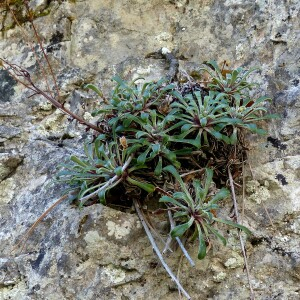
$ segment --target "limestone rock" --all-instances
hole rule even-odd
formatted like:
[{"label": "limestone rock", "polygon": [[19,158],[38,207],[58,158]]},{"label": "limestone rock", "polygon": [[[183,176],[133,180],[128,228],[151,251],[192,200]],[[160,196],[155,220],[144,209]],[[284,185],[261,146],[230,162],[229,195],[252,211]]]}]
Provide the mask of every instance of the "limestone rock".
[{"label": "limestone rock", "polygon": [[[246,172],[247,185],[244,222],[255,234],[246,241],[251,277],[256,299],[283,299],[296,300],[300,298],[299,283],[300,258],[299,247],[300,186],[299,157],[300,106],[299,47],[299,21],[300,3],[296,0],[286,1],[212,0],[198,1],[121,0],[41,1],[29,1],[35,15],[34,23],[38,31],[57,79],[61,100],[77,113],[89,119],[94,106],[100,100],[94,94],[82,89],[83,84],[92,83],[108,93],[112,85],[111,79],[116,73],[129,80],[142,76],[149,80],[160,78],[166,71],[166,62],[157,58],[146,59],[147,54],[164,47],[174,51],[179,58],[181,71],[196,72],[202,62],[206,60],[228,61],[231,67],[243,66],[247,68],[258,66],[262,69],[252,76],[259,84],[257,94],[268,94],[273,100],[269,107],[270,112],[280,114],[281,118],[265,123],[268,133],[265,137],[249,136],[250,145],[249,158],[251,169]],[[72,154],[80,154],[86,133],[84,126],[70,121],[59,112],[47,105],[42,97],[34,97],[4,71],[0,71],[0,299],[63,299],[177,299],[179,293],[158,262],[135,214],[126,214],[98,204],[80,209],[66,202],[61,204],[44,219],[33,232],[22,252],[13,249],[29,227],[62,194],[65,187],[53,182],[57,164],[63,162]],[[184,259],[180,267],[180,280],[193,299],[249,299],[247,278],[243,269],[236,230],[228,230],[228,248],[215,244],[204,261],[198,261],[193,270]],[[28,69],[34,81],[45,90],[55,91],[52,79],[48,82],[39,71],[38,58],[46,65],[29,23],[23,19],[23,29],[18,28],[8,10],[1,4],[1,19],[0,56]],[[175,252],[167,258],[170,267],[177,272],[180,252]],[[197,249],[189,244],[189,250],[195,259]],[[18,11],[20,17],[25,16],[22,6]],[[37,57],[32,52],[29,40],[37,53]],[[29,34],[25,40],[23,30]]]}]

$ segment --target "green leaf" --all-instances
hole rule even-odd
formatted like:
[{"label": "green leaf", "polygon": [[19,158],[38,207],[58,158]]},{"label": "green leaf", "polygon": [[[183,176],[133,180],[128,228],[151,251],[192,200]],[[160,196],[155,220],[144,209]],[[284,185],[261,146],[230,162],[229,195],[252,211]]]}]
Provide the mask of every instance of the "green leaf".
[{"label": "green leaf", "polygon": [[102,191],[98,192],[98,196],[101,204],[105,205],[106,203],[106,190],[100,190]]},{"label": "green leaf", "polygon": [[160,155],[158,162],[154,171],[154,175],[156,176],[160,176],[162,172],[162,158]]},{"label": "green leaf", "polygon": [[206,176],[204,189],[203,194],[203,198],[206,198],[207,194],[212,182],[213,174],[213,170],[209,168],[207,168],[205,169],[206,173]]},{"label": "green leaf", "polygon": [[181,127],[181,132],[183,133],[189,130],[193,127],[193,124],[186,124]]},{"label": "green leaf", "polygon": [[246,227],[237,223],[233,222],[229,220],[221,219],[213,217],[213,221],[214,220],[221,223],[229,225],[242,230],[243,231],[248,235],[252,235],[251,231]]},{"label": "green leaf", "polygon": [[200,120],[200,124],[203,128],[204,127],[207,125],[207,118],[205,117],[203,118],[201,118]]},{"label": "green leaf", "polygon": [[123,125],[126,129],[127,128],[131,125],[132,121],[132,119],[130,118],[126,118],[124,119],[123,120]]},{"label": "green leaf", "polygon": [[99,134],[95,140],[96,141],[105,141],[107,137],[106,138],[106,134]]},{"label": "green leaf", "polygon": [[137,134],[135,135],[137,139],[138,139],[144,136],[148,136],[148,133],[143,131],[139,131],[135,133]]},{"label": "green leaf", "polygon": [[191,154],[191,152],[194,150],[191,148],[182,148],[184,149],[175,150],[172,152],[176,154],[176,156],[180,156],[183,155],[185,156]]},{"label": "green leaf", "polygon": [[91,84],[87,84],[83,86],[83,89],[90,89],[97,93],[101,98],[103,98],[103,94],[101,90],[98,89],[95,85]]},{"label": "green leaf", "polygon": [[187,196],[188,200],[188,204],[192,207],[194,206],[192,197],[190,195],[182,179],[177,171],[174,166],[170,165],[169,165],[165,167],[164,166],[163,171],[166,171],[172,174],[175,179],[179,182],[182,189],[185,193]]},{"label": "green leaf", "polygon": [[70,158],[70,160],[74,162],[83,167],[87,167],[88,165],[88,164],[79,159],[77,156],[72,155]]},{"label": "green leaf", "polygon": [[152,144],[152,151],[156,154],[158,154],[160,150],[160,144]]},{"label": "green leaf", "polygon": [[196,179],[194,179],[193,182],[193,186],[194,186],[196,202],[197,206],[201,205],[205,199],[203,199],[203,191],[204,191],[201,185],[200,180]]},{"label": "green leaf", "polygon": [[142,112],[141,115],[141,119],[145,122],[148,120],[149,116],[149,114],[144,112]]},{"label": "green leaf", "polygon": [[184,209],[186,209],[186,208],[183,204],[171,197],[165,195],[161,197],[159,201],[160,202],[166,203],[170,203],[172,204],[176,207],[180,207]]},{"label": "green leaf", "polygon": [[114,169],[114,173],[118,176],[121,176],[123,172],[122,169],[122,168],[123,167],[119,166]]},{"label": "green leaf", "polygon": [[149,183],[145,182],[138,181],[128,176],[127,175],[126,179],[129,183],[139,187],[149,193],[151,193],[155,191],[155,186]]},{"label": "green leaf", "polygon": [[137,161],[138,164],[144,164],[146,160],[148,154],[151,148],[152,147],[148,147],[143,153],[138,156]]},{"label": "green leaf", "polygon": [[226,246],[227,242],[224,236],[217,231],[216,229],[206,223],[205,226],[217,237],[221,240],[224,246]]},{"label": "green leaf", "polygon": [[182,236],[192,225],[194,222],[194,217],[191,217],[189,221],[183,224],[178,225],[172,229],[171,233],[171,237],[173,238]]},{"label": "green leaf", "polygon": [[174,191],[173,196],[175,199],[184,200],[184,202],[187,196],[186,193],[182,192],[175,192]]},{"label": "green leaf", "polygon": [[256,105],[266,101],[272,101],[272,99],[271,98],[266,96],[262,96],[262,97],[257,98],[259,99],[254,100],[254,104],[256,107]]},{"label": "green leaf", "polygon": [[164,157],[165,157],[171,162],[172,162],[174,166],[174,164],[176,161],[176,155],[175,153],[171,151],[166,148],[164,148],[163,151]]},{"label": "green leaf", "polygon": [[220,140],[223,138],[223,135],[219,132],[213,129],[209,129],[211,130],[206,130],[217,139]]},{"label": "green leaf", "polygon": [[116,81],[120,86],[124,86],[125,85],[125,81],[122,80],[120,76],[117,75],[113,77],[112,80]]},{"label": "green leaf", "polygon": [[231,74],[231,75],[230,85],[233,85],[236,81],[238,77],[239,73],[238,70],[233,70]]},{"label": "green leaf", "polygon": [[137,143],[135,144],[134,144],[126,149],[126,153],[128,156],[133,153],[137,151],[138,149],[142,147],[142,145]]},{"label": "green leaf", "polygon": [[182,96],[178,91],[174,90],[173,90],[169,93],[178,99],[179,100],[184,101]]},{"label": "green leaf", "polygon": [[221,188],[217,194],[215,195],[214,196],[208,203],[208,205],[211,205],[223,199],[227,198],[230,194],[229,190],[225,188]]},{"label": "green leaf", "polygon": [[196,139],[187,139],[181,138],[177,136],[172,136],[174,137],[170,137],[170,141],[174,142],[175,143],[179,143],[190,144],[199,149],[201,145],[201,143],[200,138],[196,137]]},{"label": "green leaf", "polygon": [[198,254],[198,259],[200,260],[205,258],[206,254],[206,245],[202,231],[200,226],[199,223],[196,223],[197,227],[199,241]]},{"label": "green leaf", "polygon": [[188,216],[188,212],[184,211],[178,211],[173,214],[173,218],[179,218]]}]

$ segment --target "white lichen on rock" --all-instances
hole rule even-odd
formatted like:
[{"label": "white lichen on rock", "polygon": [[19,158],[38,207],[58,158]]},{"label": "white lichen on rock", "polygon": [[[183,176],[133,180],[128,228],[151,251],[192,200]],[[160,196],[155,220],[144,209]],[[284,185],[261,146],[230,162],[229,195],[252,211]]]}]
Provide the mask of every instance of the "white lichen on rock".
[{"label": "white lichen on rock", "polygon": [[268,200],[271,196],[270,191],[269,191],[267,186],[270,184],[266,180],[264,185],[260,185],[260,183],[259,182],[255,180],[252,180],[246,183],[246,191],[252,194],[247,197],[247,199],[248,199],[257,203],[257,204],[261,204],[262,201],[264,201]]},{"label": "white lichen on rock", "polygon": [[117,239],[121,239],[128,235],[129,234],[132,227],[132,223],[128,221],[124,221],[124,223],[120,225],[112,221],[107,221],[106,226],[107,224],[108,234],[109,236],[113,236]]},{"label": "white lichen on rock", "polygon": [[228,275],[224,272],[221,272],[213,276],[213,279],[214,281],[219,283],[225,280],[227,276]]},{"label": "white lichen on rock", "polygon": [[91,122],[94,118],[91,114],[90,112],[85,112],[83,116],[84,120],[89,121],[87,122]]},{"label": "white lichen on rock", "polygon": [[88,244],[97,244],[101,242],[102,240],[98,232],[94,230],[93,231],[89,231],[85,236],[84,239],[87,243]]},{"label": "white lichen on rock", "polygon": [[53,107],[51,103],[49,102],[43,102],[39,104],[39,108],[44,111],[50,111],[52,108]]},{"label": "white lichen on rock", "polygon": [[236,252],[232,252],[232,257],[227,260],[224,264],[227,268],[232,269],[239,268],[237,267],[242,267],[244,265],[244,261],[243,257],[242,257],[238,254]]},{"label": "white lichen on rock", "polygon": [[126,278],[126,274],[122,269],[118,268],[114,268],[114,267],[110,265],[108,266],[103,268],[101,274],[101,278],[102,276],[104,280],[108,280],[110,285],[113,284],[117,284],[121,282]]},{"label": "white lichen on rock", "polygon": [[0,182],[0,204],[6,204],[10,202],[13,198],[15,192],[16,184],[13,178],[9,178],[5,180]]}]

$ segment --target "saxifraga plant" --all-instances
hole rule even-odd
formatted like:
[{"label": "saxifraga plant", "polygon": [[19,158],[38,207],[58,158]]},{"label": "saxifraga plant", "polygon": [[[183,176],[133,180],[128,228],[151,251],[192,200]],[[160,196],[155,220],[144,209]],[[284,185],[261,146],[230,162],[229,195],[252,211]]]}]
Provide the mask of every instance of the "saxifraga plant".
[{"label": "saxifraga plant", "polygon": [[222,188],[213,195],[208,194],[212,183],[213,173],[212,169],[206,168],[204,184],[202,185],[199,179],[193,179],[192,186],[188,186],[183,181],[176,169],[172,166],[168,165],[164,170],[170,172],[179,183],[181,192],[173,192],[171,196],[167,196],[165,195],[160,198],[160,202],[164,202],[173,213],[173,218],[181,221],[180,224],[175,227],[171,230],[171,237],[182,237],[194,224],[194,235],[198,237],[199,242],[198,253],[198,259],[203,259],[206,255],[206,244],[210,244],[210,234],[214,235],[221,240],[224,245],[226,245],[226,240],[222,234],[212,226],[214,222],[219,222],[241,229],[247,234],[251,234],[249,230],[245,227],[229,220],[221,219],[216,217],[214,212],[219,209],[218,202],[228,197],[230,193],[228,189]]},{"label": "saxifraga plant", "polygon": [[[247,76],[256,69],[246,71],[241,68],[223,73],[215,61],[210,61],[202,69],[210,74],[211,78],[207,85],[189,82],[190,86],[187,90],[184,83],[169,83],[167,79],[141,84],[135,82],[127,83],[117,76],[114,79],[117,84],[110,97],[105,98],[102,92],[95,85],[89,84],[84,87],[95,91],[102,99],[104,104],[94,111],[93,115],[99,118],[98,126],[91,125],[77,116],[75,118],[95,131],[93,137],[84,144],[85,156],[80,157],[72,155],[69,162],[61,165],[61,169],[57,176],[57,181],[69,184],[67,191],[70,200],[77,201],[82,207],[89,200],[99,199],[101,203],[110,205],[110,192],[116,189],[122,188],[135,207],[153,247],[166,270],[187,298],[190,297],[166,264],[153,238],[140,208],[140,204],[146,196],[152,194],[151,199],[156,202],[158,211],[167,211],[171,226],[170,236],[177,240],[188,260],[193,263],[181,242],[180,236],[198,240],[198,258],[203,259],[207,254],[208,248],[213,244],[211,236],[215,236],[226,246],[226,239],[214,225],[220,223],[231,226],[250,234],[247,228],[231,220],[218,217],[219,204],[231,194],[225,186],[229,176],[233,200],[235,198],[232,180],[238,179],[242,171],[242,166],[247,156],[244,138],[245,132],[263,134],[264,130],[258,127],[257,121],[276,117],[266,114],[265,101],[271,100],[265,96],[255,99],[248,92],[256,85],[248,82]],[[34,85],[27,71],[3,61],[15,75],[23,77],[32,89],[44,96],[59,109],[72,116],[72,112],[66,111],[63,105],[57,104],[52,96],[48,96]]]},{"label": "saxifraga plant", "polygon": [[[177,84],[167,84],[164,80],[139,85],[122,81],[119,77],[114,78],[117,85],[106,105],[94,112],[94,116],[99,116],[101,130],[106,133],[100,135],[86,145],[86,158],[71,157],[72,165],[63,165],[63,171],[58,174],[58,179],[70,183],[74,190],[78,190],[77,199],[82,204],[87,200],[97,195],[104,204],[105,193],[119,184],[138,187],[148,193],[156,192],[165,193],[159,201],[166,203],[178,225],[170,232],[173,237],[179,237],[193,225],[199,237],[199,260],[206,256],[206,244],[210,241],[209,233],[215,234],[225,245],[225,239],[213,226],[213,222],[219,222],[239,228],[249,233],[246,228],[231,221],[218,218],[213,214],[218,210],[218,202],[227,197],[230,193],[223,188],[212,198],[208,197],[208,191],[213,179],[213,171],[220,168],[220,160],[213,162],[207,158],[214,149],[240,149],[235,152],[235,157],[230,156],[223,162],[222,167],[231,167],[233,160],[239,170],[246,154],[240,136],[245,130],[263,134],[263,129],[258,128],[256,122],[272,116],[261,114],[267,110],[262,104],[270,98],[264,97],[254,100],[247,93],[237,94],[253,86],[245,81],[249,71],[244,75],[242,69],[234,70],[220,81],[221,73],[216,71],[217,67],[216,62],[211,62],[215,73],[220,77],[211,79],[212,84],[207,90],[197,91],[183,96]],[[196,171],[191,184],[192,194],[179,174]],[[177,192],[174,181],[170,191],[164,191],[164,182],[170,181],[169,172],[180,187]],[[197,168],[200,174],[206,173],[206,181],[201,185],[201,176],[197,176]],[[103,94],[94,86],[88,85],[101,96]],[[165,99],[165,106],[163,111],[159,105]],[[222,91],[216,91],[222,83]],[[248,108],[246,104],[253,102]]]}]

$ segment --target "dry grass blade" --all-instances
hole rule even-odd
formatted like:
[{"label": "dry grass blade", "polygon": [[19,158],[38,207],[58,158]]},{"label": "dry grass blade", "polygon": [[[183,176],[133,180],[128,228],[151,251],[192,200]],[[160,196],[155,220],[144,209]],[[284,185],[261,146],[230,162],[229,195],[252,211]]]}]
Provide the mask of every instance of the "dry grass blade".
[{"label": "dry grass blade", "polygon": [[44,212],[35,222],[28,230],[26,233],[13,249],[12,251],[15,251],[21,244],[22,246],[20,250],[20,254],[22,252],[27,241],[33,231],[37,226],[48,214],[50,212],[58,205],[66,199],[68,198],[68,195],[64,195],[59,199]]},{"label": "dry grass blade", "polygon": [[[183,253],[180,257],[178,265],[177,277],[179,281],[181,271],[182,263],[184,255]],[[179,300],[182,300],[182,297],[181,292],[178,288],[178,292]]]},{"label": "dry grass blade", "polygon": [[[255,299],[254,293],[251,282],[250,275],[249,267],[244,244],[241,234],[240,230],[238,229],[237,228],[238,232],[239,238],[242,251],[244,259],[245,267],[247,275],[250,292],[250,299],[253,300]],[[234,209],[234,213],[236,218],[237,223],[239,223],[239,215],[238,211],[236,198],[234,184],[233,178],[230,169],[230,167],[228,167],[228,173],[230,184],[231,189],[232,193],[232,197]]]},{"label": "dry grass blade", "polygon": [[243,159],[242,164],[242,211],[241,224],[243,224],[244,217],[245,205],[245,164]]}]

